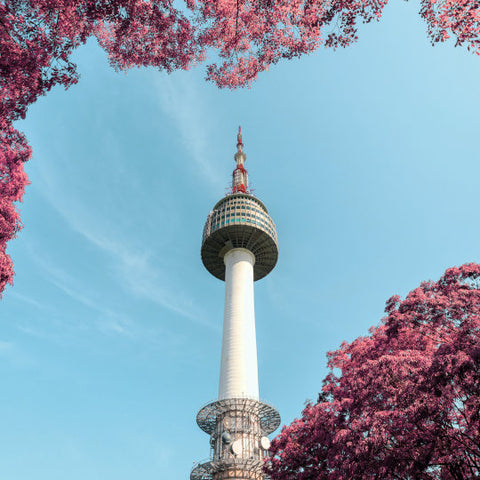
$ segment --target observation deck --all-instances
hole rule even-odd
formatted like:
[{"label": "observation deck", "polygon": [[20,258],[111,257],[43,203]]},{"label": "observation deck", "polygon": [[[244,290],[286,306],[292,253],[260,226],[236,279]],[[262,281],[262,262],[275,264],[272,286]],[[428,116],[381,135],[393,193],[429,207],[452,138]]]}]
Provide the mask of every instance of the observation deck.
[{"label": "observation deck", "polygon": [[210,273],[221,280],[225,280],[225,268],[223,257],[228,251],[234,248],[246,248],[255,255],[254,274],[254,281],[264,278],[275,266],[278,258],[278,243],[275,225],[264,204],[257,198],[247,193],[233,193],[225,197],[218,202],[208,216],[203,232],[201,252],[202,262]]}]

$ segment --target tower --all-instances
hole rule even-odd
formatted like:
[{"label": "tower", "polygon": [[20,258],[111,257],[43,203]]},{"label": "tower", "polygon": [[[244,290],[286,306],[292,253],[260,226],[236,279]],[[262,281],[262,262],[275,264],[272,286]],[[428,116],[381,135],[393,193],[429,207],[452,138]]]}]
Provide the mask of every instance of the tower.
[{"label": "tower", "polygon": [[280,426],[280,415],[273,407],[259,400],[258,376],[254,304],[254,282],[266,276],[275,266],[278,256],[276,228],[264,204],[250,193],[248,186],[248,175],[244,165],[246,158],[243,147],[240,127],[237,138],[237,151],[234,157],[236,164],[233,173],[231,191],[216,204],[208,216],[203,232],[201,254],[203,264],[210,273],[225,282],[225,306],[218,400],[204,406],[197,414],[197,425],[210,436],[211,453],[210,460],[195,465],[190,476],[191,480],[262,480],[266,477],[262,472],[263,459],[267,454],[270,443],[267,436]]}]

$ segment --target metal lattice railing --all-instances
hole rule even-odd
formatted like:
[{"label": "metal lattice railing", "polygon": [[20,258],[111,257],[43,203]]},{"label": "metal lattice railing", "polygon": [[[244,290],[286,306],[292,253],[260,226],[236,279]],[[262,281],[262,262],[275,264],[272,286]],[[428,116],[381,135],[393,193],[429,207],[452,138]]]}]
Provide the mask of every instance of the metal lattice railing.
[{"label": "metal lattice railing", "polygon": [[274,407],[264,402],[246,397],[213,401],[201,408],[197,415],[197,423],[202,430],[210,435],[214,432],[218,418],[229,412],[236,411],[252,414],[258,417],[260,422],[260,427],[264,435],[268,435],[277,429],[281,422],[280,414]]}]

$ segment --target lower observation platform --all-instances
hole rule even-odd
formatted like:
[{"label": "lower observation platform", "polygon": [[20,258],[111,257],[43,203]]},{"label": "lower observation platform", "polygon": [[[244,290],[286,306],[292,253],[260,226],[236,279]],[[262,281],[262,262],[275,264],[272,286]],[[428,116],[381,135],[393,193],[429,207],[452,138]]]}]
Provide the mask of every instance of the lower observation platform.
[{"label": "lower observation platform", "polygon": [[237,398],[224,399],[209,403],[200,410],[197,416],[197,423],[203,431],[210,435],[210,442],[213,454],[210,460],[203,461],[195,465],[190,476],[190,480],[266,480],[267,478],[263,472],[264,458],[269,455],[270,442],[266,436],[276,430],[280,424],[280,416],[277,410],[269,405],[254,399],[235,397]]},{"label": "lower observation platform", "polygon": [[197,415],[197,425],[206,433],[211,435],[216,428],[218,421],[224,419],[226,414],[233,412],[239,411],[245,414],[249,414],[253,415],[259,419],[261,431],[264,435],[268,435],[277,429],[281,422],[280,415],[276,409],[269,404],[248,398],[231,398],[212,402],[201,408]]}]

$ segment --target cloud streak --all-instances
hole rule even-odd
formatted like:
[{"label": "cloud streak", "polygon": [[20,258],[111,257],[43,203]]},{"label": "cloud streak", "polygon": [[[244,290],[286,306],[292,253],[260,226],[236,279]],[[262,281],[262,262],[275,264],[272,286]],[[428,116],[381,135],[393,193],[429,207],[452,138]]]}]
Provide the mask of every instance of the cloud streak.
[{"label": "cloud streak", "polygon": [[[185,291],[181,287],[181,278],[175,278],[171,271],[167,272],[155,266],[152,253],[143,244],[141,248],[130,245],[124,234],[116,234],[112,224],[107,225],[102,217],[92,215],[92,210],[87,208],[75,195],[67,192],[58,178],[59,174],[44,161],[40,169],[43,186],[41,194],[72,230],[79,234],[91,244],[110,257],[111,271],[115,273],[115,279],[125,292],[154,303],[160,307],[185,318],[192,322],[216,331],[219,327],[204,318],[199,307],[193,304]],[[73,299],[105,316],[113,318],[117,315],[114,310],[98,306],[98,303],[82,293],[80,289],[73,287],[74,281],[52,264],[47,264],[37,255],[32,255],[44,271],[48,272],[49,280]],[[115,327],[123,333],[123,325],[114,322]]]},{"label": "cloud streak", "polygon": [[167,77],[156,77],[155,83],[158,91],[159,106],[167,116],[171,118],[179,133],[184,147],[196,166],[196,171],[216,190],[223,191],[225,184],[225,179],[221,177],[215,167],[209,160],[211,156],[210,140],[213,136],[208,132],[209,118],[209,111],[203,103],[199,92],[191,78],[184,75],[172,75]]},{"label": "cloud streak", "polygon": [[34,307],[38,310],[43,310],[45,307],[45,305],[32,298],[26,296],[19,293],[15,290],[14,289],[10,289],[9,293],[9,297],[15,298],[20,301],[28,304]]},{"label": "cloud streak", "polygon": [[[112,331],[119,334],[131,336],[132,334],[129,328],[129,321],[128,317],[109,308],[99,299],[95,299],[91,296],[83,293],[81,288],[77,285],[74,279],[63,270],[48,261],[43,257],[33,252],[32,257],[41,270],[46,279],[70,298],[91,310],[99,314],[100,324],[98,325],[102,331]],[[35,333],[27,327],[22,327],[25,333]]]}]

